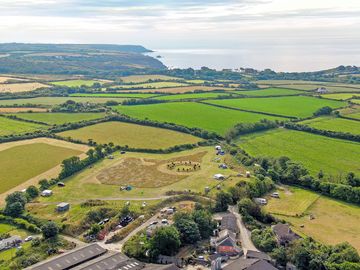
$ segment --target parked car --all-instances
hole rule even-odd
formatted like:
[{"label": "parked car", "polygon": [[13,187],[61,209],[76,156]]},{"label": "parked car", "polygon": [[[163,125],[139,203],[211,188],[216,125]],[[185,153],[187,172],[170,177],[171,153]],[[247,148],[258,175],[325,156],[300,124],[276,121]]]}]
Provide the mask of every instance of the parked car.
[{"label": "parked car", "polygon": [[33,236],[29,236],[25,238],[24,241],[27,242],[32,241],[33,240]]},{"label": "parked car", "polygon": [[167,219],[162,219],[161,223],[164,224],[169,224]]},{"label": "parked car", "polygon": [[131,216],[127,216],[123,218],[120,220],[120,225],[124,227],[126,226],[133,221],[133,218]]}]

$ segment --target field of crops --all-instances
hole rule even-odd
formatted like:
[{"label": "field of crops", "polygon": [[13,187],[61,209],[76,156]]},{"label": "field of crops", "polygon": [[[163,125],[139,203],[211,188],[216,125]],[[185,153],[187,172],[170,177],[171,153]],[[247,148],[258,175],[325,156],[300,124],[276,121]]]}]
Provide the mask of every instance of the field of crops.
[{"label": "field of crops", "polygon": [[356,173],[360,173],[358,158],[360,155],[360,143],[330,138],[314,134],[297,131],[282,129],[278,129],[260,133],[252,134],[243,136],[237,141],[238,145],[252,155],[257,156],[275,156],[273,157],[287,156],[293,160],[302,163],[314,176],[322,169],[326,175],[331,175],[337,180],[340,176],[344,177],[348,172],[352,171]]},{"label": "field of crops", "polygon": [[101,81],[91,80],[82,80],[78,79],[80,80],[74,80],[56,81],[50,82],[51,84],[56,85],[71,87],[79,87],[84,85],[87,86],[91,86],[95,83]]},{"label": "field of crops", "polygon": [[0,84],[0,93],[5,92],[15,93],[20,92],[26,92],[33,91],[40,88],[48,87],[50,86],[40,83],[34,82],[30,82],[28,83],[20,83],[4,84]]},{"label": "field of crops", "polygon": [[164,100],[176,100],[195,99],[201,99],[212,98],[216,98],[221,95],[222,96],[227,96],[231,94],[233,92],[225,92],[227,93],[221,92],[210,92],[206,93],[198,93],[184,94],[166,95],[156,97],[155,99]]},{"label": "field of crops", "polygon": [[96,119],[103,118],[105,117],[105,113],[20,113],[15,115],[19,118],[23,119],[36,121],[45,123],[53,125],[59,125],[67,123],[72,123],[76,122],[92,120]]},{"label": "field of crops", "polygon": [[3,117],[0,117],[0,136],[2,136],[14,134],[18,134],[32,132],[36,130],[38,130],[46,128],[46,126],[27,122],[14,120]]},{"label": "field of crops", "polygon": [[178,102],[174,103],[168,103],[134,106],[117,106],[116,109],[120,112],[133,117],[141,119],[150,118],[148,119],[164,122],[174,123],[189,127],[197,127],[223,135],[227,132],[226,131],[238,123],[244,123],[257,122],[264,118],[271,119],[280,119],[280,118],[251,113],[219,108],[202,104],[190,102]]},{"label": "field of crops", "polygon": [[52,168],[61,163],[62,160],[81,153],[80,151],[68,148],[60,147],[43,143],[35,143],[31,144],[15,146],[0,152],[0,184],[1,182],[0,193],[6,192],[8,190],[15,187],[29,179],[38,175]]},{"label": "field of crops", "polygon": [[270,113],[279,115],[296,117],[301,118],[312,116],[315,111],[322,107],[327,106],[334,108],[345,106],[346,102],[327,100],[311,97],[299,96],[294,97],[282,97],[260,98],[227,99],[221,100],[213,100],[207,101],[207,103],[219,105],[228,107],[253,111],[260,112]]},{"label": "field of crops", "polygon": [[154,94],[147,94],[129,93],[131,94],[123,93],[98,93],[94,94],[80,93],[76,93],[74,94],[70,94],[70,97],[89,97],[94,98],[98,97],[109,98],[147,98],[155,96]]},{"label": "field of crops", "polygon": [[302,91],[293,90],[284,88],[266,88],[264,89],[256,90],[236,91],[237,95],[238,94],[250,96],[274,96],[291,95],[295,95],[304,94],[304,92]]},{"label": "field of crops", "polygon": [[36,97],[38,98],[16,99],[0,100],[0,106],[3,105],[9,106],[27,104],[33,105],[38,104],[36,105],[51,106],[61,104],[69,100],[72,100],[76,102],[102,103],[106,103],[106,102],[111,100],[112,101],[122,102],[126,98],[117,98],[97,97]]},{"label": "field of crops", "polygon": [[181,78],[174,77],[163,75],[154,74],[152,75],[135,75],[123,77],[119,78],[125,83],[142,83],[147,82],[150,80],[161,80],[166,81],[177,80],[181,80]]},{"label": "field of crops", "polygon": [[322,118],[317,118],[301,122],[301,124],[304,124],[312,127],[317,129],[333,131],[346,133],[346,132],[354,134],[359,134],[360,136],[360,122],[341,118],[325,117],[320,117]]},{"label": "field of crops", "polygon": [[321,95],[322,97],[331,99],[340,100],[345,100],[350,99],[354,97],[360,97],[360,94],[352,93],[339,93],[335,94],[327,94]]},{"label": "field of crops", "polygon": [[[360,252],[360,228],[358,225],[360,222],[360,207],[322,196],[317,195],[310,191],[302,189],[291,187],[285,196],[280,189],[280,199],[269,199],[269,202],[265,209],[272,213],[281,213],[275,216],[285,220],[291,224],[296,231],[311,237],[323,243],[332,245],[347,241]],[[292,206],[296,209],[300,205],[305,206],[299,212],[298,216],[294,215]],[[315,219],[310,219],[311,214]],[[313,200],[310,198],[317,198],[319,199]]]},{"label": "field of crops", "polygon": [[158,149],[166,148],[177,145],[186,144],[198,143],[201,139],[188,134],[178,132],[170,130],[121,122],[107,122],[85,127],[75,130],[70,130],[57,134],[64,137],[71,137],[86,142],[91,139],[98,143],[107,143],[112,142],[116,145],[127,146],[135,148]]}]

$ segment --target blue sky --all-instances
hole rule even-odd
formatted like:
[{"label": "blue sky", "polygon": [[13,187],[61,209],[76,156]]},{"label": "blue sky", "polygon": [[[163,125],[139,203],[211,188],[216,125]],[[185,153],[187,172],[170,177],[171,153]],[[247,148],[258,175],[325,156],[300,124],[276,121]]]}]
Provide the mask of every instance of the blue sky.
[{"label": "blue sky", "polygon": [[209,0],[205,1],[201,0],[97,0],[0,0],[0,42],[32,42],[141,44],[151,48],[235,48],[241,45],[258,46],[265,44],[276,44],[280,46],[299,43],[310,43],[314,45],[329,44],[360,43],[360,0]]}]

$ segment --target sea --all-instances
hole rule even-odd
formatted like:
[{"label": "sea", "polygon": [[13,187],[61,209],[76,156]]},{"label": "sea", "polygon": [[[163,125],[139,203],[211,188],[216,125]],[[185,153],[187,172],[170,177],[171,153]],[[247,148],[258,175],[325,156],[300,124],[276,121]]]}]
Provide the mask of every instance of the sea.
[{"label": "sea", "polygon": [[348,47],[344,48],[324,47],[309,48],[309,47],[283,47],[273,48],[221,49],[156,49],[148,55],[156,58],[169,68],[191,68],[198,69],[204,66],[210,68],[219,70],[226,69],[252,68],[263,70],[268,68],[278,72],[280,71],[289,72],[317,71],[336,67],[340,65],[355,65],[360,66],[360,46]]}]

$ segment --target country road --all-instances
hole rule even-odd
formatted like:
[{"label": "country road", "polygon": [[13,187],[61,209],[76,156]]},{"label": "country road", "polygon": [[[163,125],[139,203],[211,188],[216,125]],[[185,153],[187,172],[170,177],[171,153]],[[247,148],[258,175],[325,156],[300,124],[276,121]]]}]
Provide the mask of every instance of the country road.
[{"label": "country road", "polygon": [[252,241],[251,238],[251,233],[245,226],[242,220],[242,218],[240,214],[239,214],[236,206],[229,206],[229,211],[234,214],[237,218],[237,222],[238,226],[240,229],[240,241],[244,250],[245,251],[250,250],[259,251],[255,246]]}]

